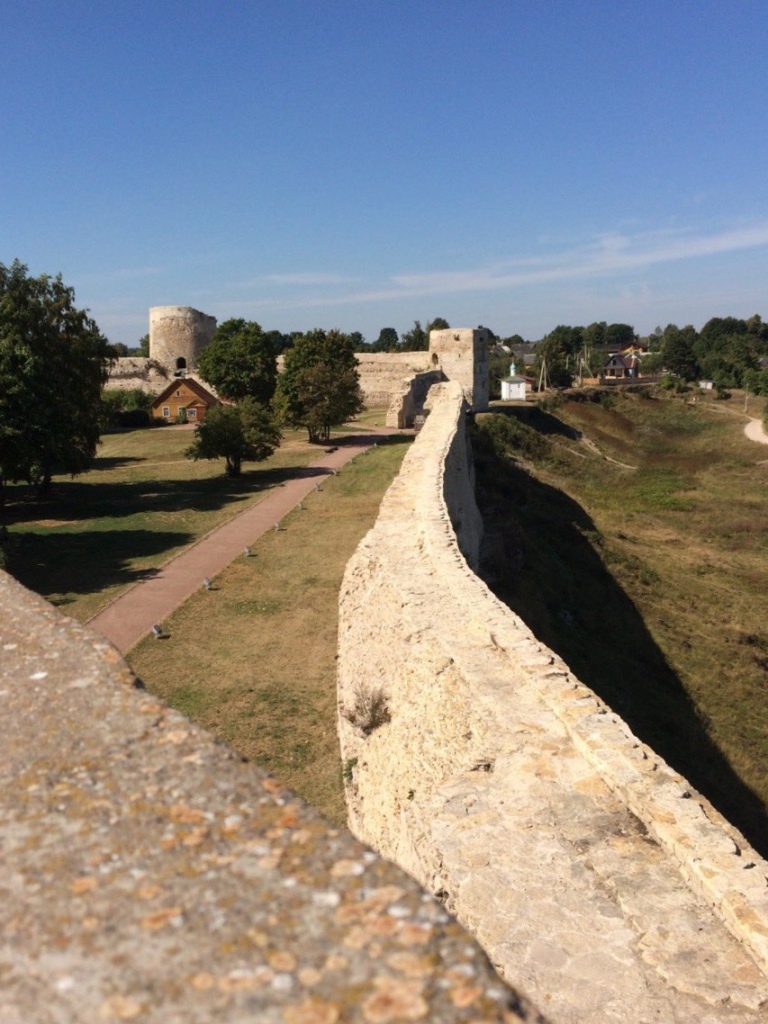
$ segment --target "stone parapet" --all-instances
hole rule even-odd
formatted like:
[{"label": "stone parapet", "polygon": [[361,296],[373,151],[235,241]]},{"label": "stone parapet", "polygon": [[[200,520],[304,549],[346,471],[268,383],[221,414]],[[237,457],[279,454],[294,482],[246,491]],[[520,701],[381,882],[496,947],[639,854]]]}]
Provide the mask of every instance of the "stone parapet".
[{"label": "stone parapet", "polygon": [[522,984],[557,1021],[758,1021],[768,1006],[768,867],[735,828],[648,747],[503,605],[472,572],[480,537],[479,517],[472,501],[462,399],[457,383],[434,387],[431,413],[383,502],[377,522],[348,565],[341,593],[339,635],[339,725],[351,826],[358,836],[404,867],[440,898],[476,934],[503,975]]},{"label": "stone parapet", "polygon": [[272,780],[144,691],[110,645],[0,573],[0,704],[2,708],[0,830],[4,869],[0,887],[0,1020],[5,1024],[92,1024],[98,1022],[313,1024],[433,1020],[452,1022],[541,1020],[536,1011],[499,981],[482,952],[445,910],[404,874],[341,830],[333,829]]},{"label": "stone parapet", "polygon": [[366,405],[370,407],[389,407],[394,395],[402,390],[404,380],[435,367],[431,365],[429,353],[422,351],[399,353],[356,353],[361,387]]}]

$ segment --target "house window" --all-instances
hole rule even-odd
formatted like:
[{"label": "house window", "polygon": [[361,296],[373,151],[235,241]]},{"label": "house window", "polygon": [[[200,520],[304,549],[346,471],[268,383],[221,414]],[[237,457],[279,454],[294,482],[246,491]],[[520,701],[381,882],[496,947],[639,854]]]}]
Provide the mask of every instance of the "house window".
[{"label": "house window", "polygon": [[178,398],[181,397],[181,391],[179,390],[177,390],[174,396]]},{"label": "house window", "polygon": [[197,419],[197,412],[196,408],[189,408],[187,411],[187,419]]},{"label": "house window", "polygon": [[170,407],[168,406],[163,406],[162,413],[163,417],[166,418],[170,418]]}]

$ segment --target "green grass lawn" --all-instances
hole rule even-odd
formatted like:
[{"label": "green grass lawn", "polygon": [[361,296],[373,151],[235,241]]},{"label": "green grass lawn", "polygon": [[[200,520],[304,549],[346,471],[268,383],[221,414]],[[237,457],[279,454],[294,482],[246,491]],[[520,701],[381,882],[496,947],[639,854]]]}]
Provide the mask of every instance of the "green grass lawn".
[{"label": "green grass lawn", "polygon": [[[660,394],[653,398],[612,396],[600,402],[565,401],[548,412],[532,407],[506,408],[519,436],[516,449],[501,463],[487,453],[478,457],[481,499],[490,528],[484,565],[499,596],[642,736],[749,835],[765,854],[768,844],[768,449],[744,438],[743,399],[721,402],[699,399],[696,405]],[[762,404],[753,398],[752,416],[761,416]]]},{"label": "green grass lawn", "polygon": [[11,486],[3,518],[11,533],[9,569],[21,582],[82,622],[89,618],[126,587],[171,558],[190,543],[254,502],[268,489],[287,479],[295,468],[310,463],[323,453],[318,447],[307,444],[305,432],[286,432],[282,446],[263,464],[246,463],[241,480],[226,480],[223,461],[190,461],[183,456],[193,437],[191,428],[165,427],[104,435],[94,469],[77,478],[55,477],[52,498],[37,502],[31,487]]},{"label": "green grass lawn", "polygon": [[252,557],[241,556],[217,577],[213,590],[196,594],[163,623],[169,639],[144,639],[128,654],[128,662],[146,686],[247,757],[259,763],[338,825],[344,822],[345,813],[336,727],[336,668],[338,593],[345,566],[360,540],[375,521],[382,495],[398,470],[409,440],[405,437],[363,453],[304,501],[304,511],[295,511],[285,518],[278,533],[271,531],[254,546]]}]

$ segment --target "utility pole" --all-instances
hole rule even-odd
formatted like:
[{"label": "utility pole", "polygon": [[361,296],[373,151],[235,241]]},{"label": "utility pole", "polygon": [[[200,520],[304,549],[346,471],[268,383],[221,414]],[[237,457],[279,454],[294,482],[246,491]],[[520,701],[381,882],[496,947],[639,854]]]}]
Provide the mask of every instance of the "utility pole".
[{"label": "utility pole", "polygon": [[538,386],[538,391],[541,392],[542,388],[542,381],[545,388],[548,387],[547,378],[546,362],[546,358],[542,357],[541,369],[540,372]]}]

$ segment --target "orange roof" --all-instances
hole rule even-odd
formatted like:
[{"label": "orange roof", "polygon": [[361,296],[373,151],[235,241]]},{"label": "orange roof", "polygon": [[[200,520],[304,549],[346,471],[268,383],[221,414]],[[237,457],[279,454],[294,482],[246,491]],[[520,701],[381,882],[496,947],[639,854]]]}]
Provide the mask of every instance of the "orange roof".
[{"label": "orange roof", "polygon": [[208,407],[221,404],[219,400],[199,382],[192,378],[178,378],[171,383],[157,396],[152,404],[153,408],[158,407],[166,401],[171,395],[175,391],[185,387],[192,392],[194,397],[187,405],[200,404]]}]

